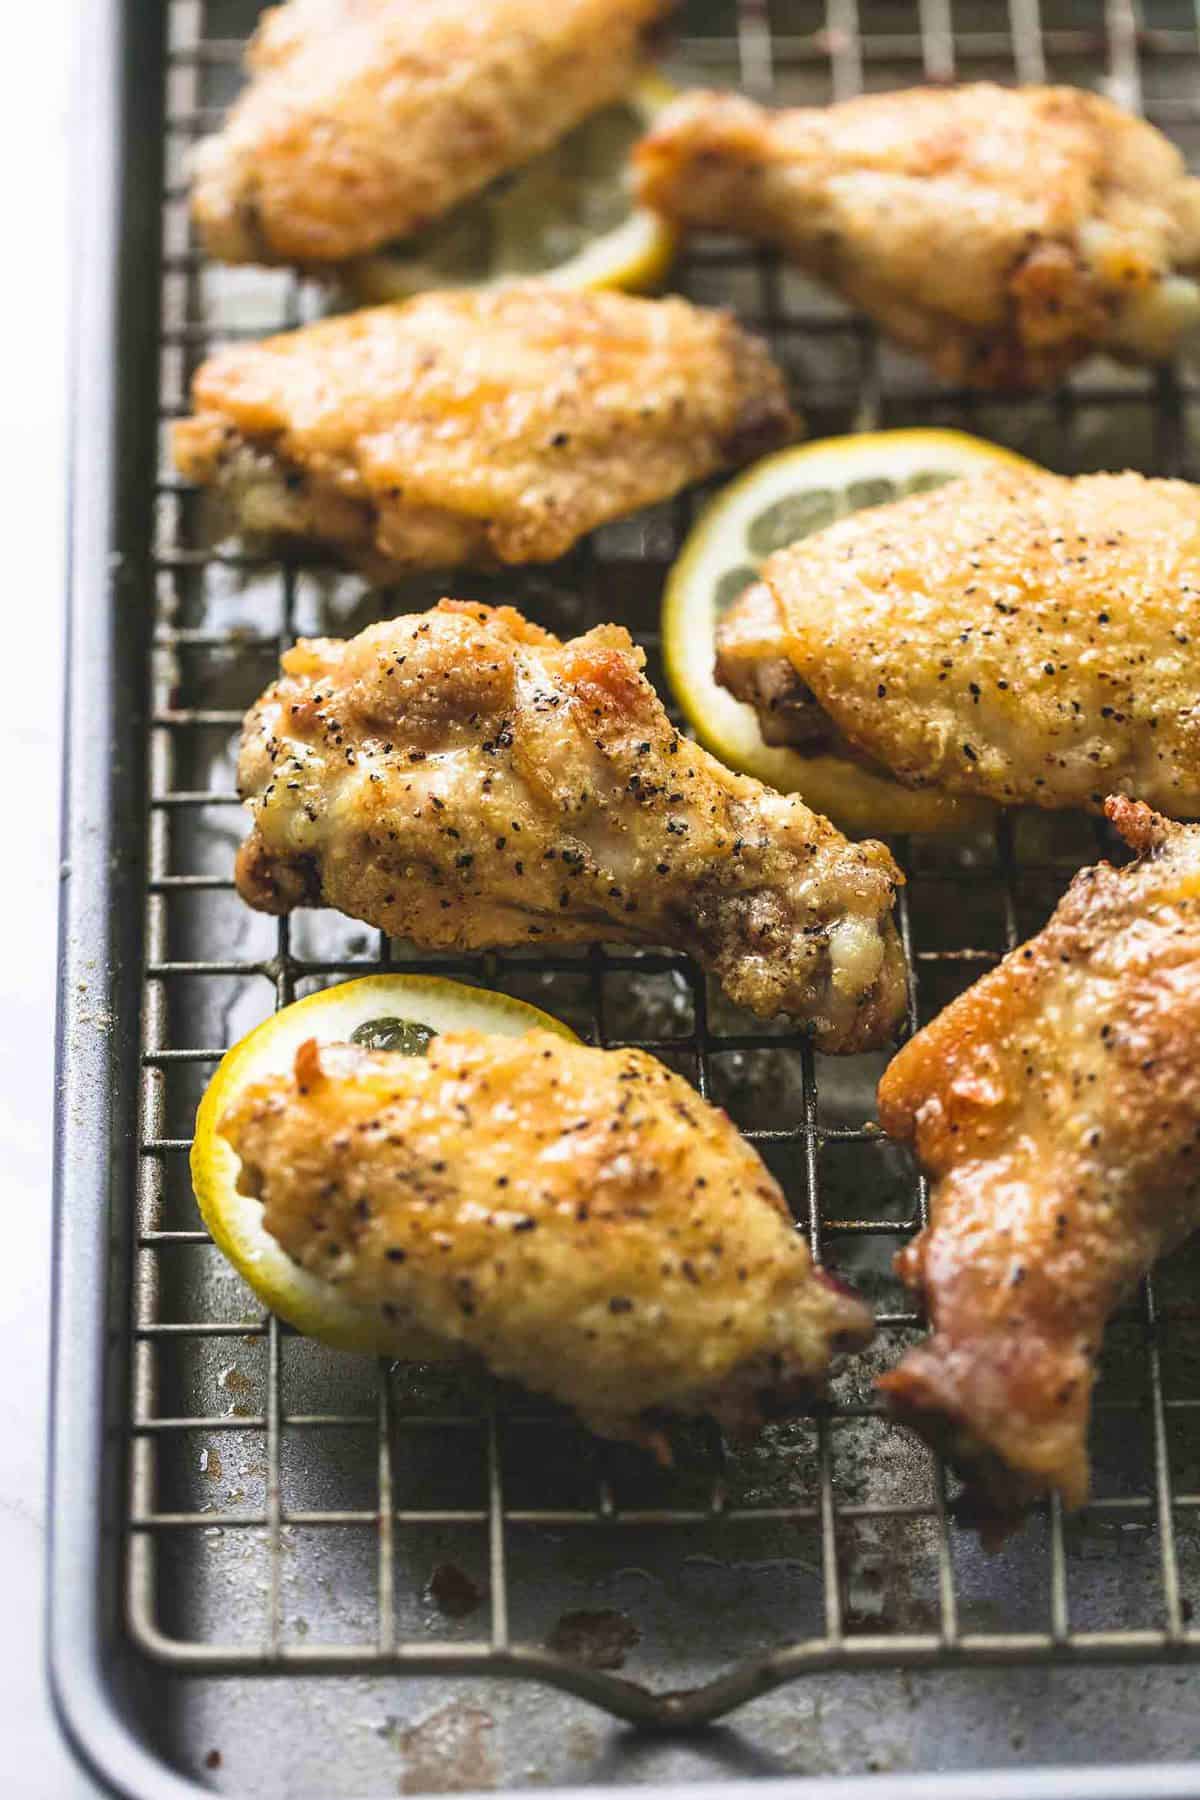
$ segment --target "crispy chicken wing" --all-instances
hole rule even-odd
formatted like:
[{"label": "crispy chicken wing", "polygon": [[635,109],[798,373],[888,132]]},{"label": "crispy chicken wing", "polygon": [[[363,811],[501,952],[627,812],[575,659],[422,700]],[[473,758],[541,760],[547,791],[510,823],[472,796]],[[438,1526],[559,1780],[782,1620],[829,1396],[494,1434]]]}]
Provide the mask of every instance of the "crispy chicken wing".
[{"label": "crispy chicken wing", "polygon": [[209,255],[230,262],[330,264],[412,234],[494,179],[549,147],[586,115],[623,95],[638,70],[647,34],[671,0],[561,0],[549,8],[537,0],[291,0],[267,11],[246,55],[250,80],[219,134],[201,143],[192,154],[193,216]]},{"label": "crispy chicken wing", "polygon": [[820,1385],[834,1350],[864,1345],[873,1333],[870,1313],[841,1283],[814,1268],[773,1177],[726,1117],[646,1052],[594,1050],[539,1030],[515,1039],[466,1031],[435,1038],[425,1057],[304,1043],[291,1072],[249,1088],[219,1127],[242,1160],[240,1187],[264,1203],[264,1225],[295,1261],[338,1286],[347,1298],[485,1361],[493,1371],[568,1403],[601,1435],[664,1445],[647,1413],[707,1413],[742,1434]]},{"label": "crispy chicken wing", "polygon": [[564,645],[509,609],[445,601],[430,612],[372,626],[350,641],[304,641],[284,656],[284,674],[247,715],[239,774],[255,823],[239,855],[236,880],[246,901],[269,912],[321,902],[427,947],[470,948],[602,940],[679,946],[712,970],[734,1000],[766,1016],[784,1012],[810,1025],[823,1049],[849,1051],[888,1041],[903,1014],[906,974],[890,911],[898,872],[881,844],[852,844],[800,802],[729,771],[672,728],[625,630],[604,625]]},{"label": "crispy chicken wing", "polygon": [[657,123],[638,151],[642,198],[681,225],[728,231],[778,244],[805,269],[829,282],[902,344],[924,355],[948,379],[982,386],[1046,384],[1096,348],[1151,361],[1165,358],[1200,318],[1200,181],[1187,175],[1181,154],[1156,130],[1097,94],[1066,88],[976,86],[870,94],[829,107],[771,112],[741,97],[703,92],[683,96]]},{"label": "crispy chicken wing", "polygon": [[385,578],[406,568],[553,560],[596,525],[671,496],[687,484],[785,442],[796,430],[782,378],[761,341],[744,334],[729,316],[673,299],[653,301],[612,293],[570,292],[532,281],[499,290],[435,294],[327,320],[264,342],[237,344],[204,363],[193,381],[195,416],[176,426],[173,453],[184,475],[225,492],[242,527],[320,541]]},{"label": "crispy chicken wing", "polygon": [[903,783],[1049,808],[1079,806],[1099,810],[1106,793],[1124,789],[1176,817],[1200,814],[1200,486],[1130,474],[1061,478],[1044,472],[992,471],[853,516],[768,558],[761,583],[732,608],[718,635],[718,676],[738,697],[757,706],[767,740],[827,746],[887,770]]},{"label": "crispy chicken wing", "polygon": [[1115,797],[1105,810],[1140,857],[1119,871],[1105,862],[1080,872],[1046,928],[958,998],[899,1052],[879,1085],[880,1118],[889,1134],[911,1144],[932,1181],[932,1223],[898,1258],[899,1274],[926,1299],[934,1333],[881,1382],[896,1412],[947,1452],[980,1495],[1003,1515],[1039,1494],[1056,1490],[1070,1508],[1083,1503],[1089,1486],[1086,1441],[1095,1360],[1106,1319],[1157,1257],[1180,1242],[1200,1218],[1200,828],[1172,824],[1142,804]]}]

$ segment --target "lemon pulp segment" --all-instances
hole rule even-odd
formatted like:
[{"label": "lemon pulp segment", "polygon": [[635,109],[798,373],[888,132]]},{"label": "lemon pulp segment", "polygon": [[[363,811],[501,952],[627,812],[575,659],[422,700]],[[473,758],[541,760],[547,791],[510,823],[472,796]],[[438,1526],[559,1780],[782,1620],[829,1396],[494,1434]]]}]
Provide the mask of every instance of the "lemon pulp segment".
[{"label": "lemon pulp segment", "polygon": [[663,281],[678,242],[670,225],[633,200],[629,169],[629,151],[674,92],[664,81],[648,75],[624,100],[599,110],[529,164],[506,175],[413,238],[344,265],[341,279],[359,301],[387,303],[434,288],[476,287],[535,277],[574,289],[613,288],[645,292]]},{"label": "lemon pulp segment", "polygon": [[301,1332],[341,1349],[420,1361],[444,1359],[453,1353],[440,1341],[399,1328],[347,1301],[333,1284],[314,1276],[293,1261],[263,1227],[261,1202],[237,1190],[240,1161],[217,1127],[236,1099],[252,1083],[290,1070],[299,1045],[312,1037],[323,1043],[358,1041],[373,1047],[403,1047],[407,1053],[421,1054],[431,1036],[466,1027],[497,1034],[518,1035],[537,1027],[573,1040],[576,1035],[555,1018],[519,1000],[438,977],[380,974],[328,988],[293,1003],[259,1025],[226,1053],[207,1088],[198,1111],[191,1155],[192,1182],[199,1210],[214,1241],[266,1306]]},{"label": "lemon pulp segment", "polygon": [[773,552],[857,510],[919,492],[987,466],[1030,466],[1020,455],[962,433],[946,430],[909,430],[835,438],[794,447],[762,460],[723,489],[699,517],[668,577],[663,604],[663,649],[668,678],[681,708],[700,741],[724,762],[781,790],[799,793],[807,803],[852,833],[966,830],[983,827],[993,814],[988,803],[927,790],[914,790],[836,754],[810,754],[764,743],[754,711],[717,683],[714,672],[716,630],[721,616],[754,580],[764,560]]}]

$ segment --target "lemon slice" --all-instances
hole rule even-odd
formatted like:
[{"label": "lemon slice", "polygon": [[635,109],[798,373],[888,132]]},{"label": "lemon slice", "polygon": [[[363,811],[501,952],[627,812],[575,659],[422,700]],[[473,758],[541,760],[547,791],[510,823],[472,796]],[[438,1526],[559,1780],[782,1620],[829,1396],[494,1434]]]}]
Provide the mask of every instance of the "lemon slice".
[{"label": "lemon slice", "polygon": [[441,978],[379,974],[332,987],[291,1004],[253,1030],[227,1052],[215,1072],[198,1109],[191,1159],[192,1182],[201,1214],[214,1241],[267,1307],[301,1332],[340,1349],[422,1361],[445,1359],[450,1353],[444,1343],[393,1327],[347,1300],[334,1285],[312,1275],[294,1262],[262,1225],[262,1203],[237,1191],[239,1159],[217,1127],[239,1094],[251,1083],[291,1069],[298,1046],[314,1036],[320,1043],[352,1041],[421,1055],[434,1035],[466,1027],[513,1037],[538,1027],[575,1041],[575,1034],[554,1017],[515,999]]},{"label": "lemon slice", "polygon": [[502,177],[419,234],[385,250],[348,262],[339,273],[354,297],[372,304],[404,299],[424,290],[497,285],[506,281],[535,277],[573,289],[616,288],[642,292],[662,282],[678,242],[671,226],[633,200],[629,151],[674,92],[658,77],[644,77],[624,100],[599,110],[526,166]]},{"label": "lemon slice", "polygon": [[799,446],[768,457],[723,489],[699,517],[666,581],[662,622],[664,660],[675,697],[700,741],[726,763],[783,791],[795,792],[850,833],[965,830],[978,827],[993,815],[988,803],[927,790],[910,790],[841,756],[766,745],[753,710],[718,684],[714,672],[716,627],[723,613],[750,586],[767,555],[855,511],[925,490],[989,465],[1032,466],[1017,454],[956,431],[915,429],[835,438]]}]

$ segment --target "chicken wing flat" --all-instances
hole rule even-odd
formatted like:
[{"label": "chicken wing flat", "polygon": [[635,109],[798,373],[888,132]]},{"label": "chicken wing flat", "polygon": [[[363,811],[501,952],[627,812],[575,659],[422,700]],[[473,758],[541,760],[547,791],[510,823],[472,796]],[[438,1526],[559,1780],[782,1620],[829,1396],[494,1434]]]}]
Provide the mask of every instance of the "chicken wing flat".
[{"label": "chicken wing flat", "polygon": [[1200,828],[1174,824],[1121,796],[1105,808],[1139,859],[1119,870],[1104,862],[1079,873],[1045,929],[958,998],[903,1048],[880,1082],[880,1117],[886,1132],[912,1146],[932,1181],[930,1226],[898,1256],[898,1272],[926,1301],[934,1332],[881,1381],[893,1408],[955,1461],[981,1498],[1002,1515],[1051,1490],[1074,1508],[1086,1499],[1089,1477],[1086,1444],[1095,1361],[1106,1319],[1153,1262],[1200,1223],[1200,1067],[1195,1052],[1200,1023]]},{"label": "chicken wing flat", "polygon": [[772,112],[734,95],[700,92],[681,97],[657,123],[638,151],[642,199],[681,225],[732,232],[778,245],[806,270],[828,282],[901,344],[925,356],[947,379],[984,387],[1045,385],[1097,348],[1136,359],[1162,360],[1200,319],[1200,181],[1187,175],[1181,154],[1156,130],[1095,93],[1063,88],[976,86],[869,94],[826,108]]},{"label": "chicken wing flat", "polygon": [[1035,471],[996,470],[854,515],[769,557],[760,583],[735,604],[718,634],[718,677],[734,694],[756,706],[767,740],[828,747],[887,771],[907,785],[1039,806],[1101,808],[1105,795],[1120,788],[1176,817],[1200,814],[1200,486],[1130,474],[1063,478]]},{"label": "chicken wing flat", "polygon": [[871,1313],[840,1282],[815,1268],[771,1174],[726,1117],[653,1057],[637,1050],[601,1051],[538,1030],[514,1039],[466,1031],[435,1038],[425,1057],[306,1042],[292,1071],[249,1088],[219,1126],[243,1162],[239,1187],[264,1203],[264,1226],[299,1265],[335,1284],[346,1298],[456,1349],[478,1355],[493,1371],[564,1401],[601,1435],[662,1445],[652,1413],[710,1414],[738,1435],[820,1386],[834,1350],[862,1346],[872,1337]]},{"label": "chicken wing flat", "polygon": [[195,416],[176,425],[173,454],[186,477],[221,489],[242,528],[319,541],[384,579],[412,567],[552,561],[595,526],[676,494],[683,486],[784,443],[796,430],[782,377],[762,342],[742,332],[729,316],[675,299],[652,301],[611,293],[568,292],[533,281],[498,290],[433,294],[328,320],[258,343],[240,344],[217,354],[200,368],[193,383]]},{"label": "chicken wing flat", "polygon": [[267,11],[246,55],[249,84],[235,103],[221,132],[198,145],[191,160],[193,218],[209,255],[228,262],[286,263],[313,266],[338,262],[417,231],[496,178],[552,145],[578,121],[625,93],[639,68],[647,36],[670,0],[561,0],[550,8],[536,0],[291,0]]},{"label": "chicken wing flat", "polygon": [[466,948],[601,941],[674,945],[712,969],[733,1000],[763,1015],[787,1014],[809,1025],[822,1049],[848,1052],[888,1041],[904,1012],[906,973],[891,914],[898,872],[883,845],[853,844],[800,802],[733,773],[675,731],[642,671],[644,658],[623,629],[604,625],[564,645],[508,608],[444,601],[432,611],[369,627],[352,641],[301,641],[283,660],[283,675],[247,716],[238,777],[255,823],[237,858],[237,885],[249,904],[274,913],[321,902],[427,948]]}]

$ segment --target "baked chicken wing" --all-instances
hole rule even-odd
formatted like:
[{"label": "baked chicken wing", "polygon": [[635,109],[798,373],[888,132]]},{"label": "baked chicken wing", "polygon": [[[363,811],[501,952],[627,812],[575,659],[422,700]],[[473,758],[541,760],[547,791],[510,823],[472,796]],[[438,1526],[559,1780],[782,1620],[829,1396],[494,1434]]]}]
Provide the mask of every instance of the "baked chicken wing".
[{"label": "baked chicken wing", "polygon": [[850,517],[768,558],[761,583],[735,604],[718,634],[718,676],[734,694],[756,706],[767,741],[835,748],[912,786],[983,796],[1004,804],[1100,809],[1105,795],[1118,789],[1138,795],[1173,817],[1200,814],[1200,486],[1127,474],[1063,478],[1037,471],[996,470]]},{"label": "baked chicken wing", "polygon": [[238,887],[249,904],[274,913],[321,902],[426,947],[459,949],[601,940],[670,945],[685,949],[715,973],[733,1000],[765,1015],[788,1014],[811,1027],[821,1048],[847,1052],[888,1041],[903,1014],[906,973],[891,914],[898,871],[881,844],[852,844],[800,802],[733,773],[674,730],[642,671],[644,659],[623,629],[604,625],[565,645],[506,608],[445,601],[430,612],[371,626],[351,641],[303,641],[284,656],[283,673],[247,716],[238,778],[255,820],[236,864]]},{"label": "baked chicken wing", "polygon": [[550,561],[597,525],[673,495],[687,484],[780,445],[796,431],[782,378],[764,345],[723,314],[673,299],[654,301],[612,293],[570,292],[534,281],[497,290],[438,293],[323,321],[273,339],[228,347],[201,366],[193,383],[194,416],[176,425],[173,450],[180,470],[194,481],[221,489],[242,528],[319,541],[383,578],[417,567]]},{"label": "baked chicken wing", "polygon": [[1106,1319],[1153,1262],[1200,1223],[1200,828],[1171,823],[1141,804],[1115,797],[1105,810],[1139,858],[1119,870],[1104,862],[1079,873],[1045,929],[958,998],[900,1051],[879,1085],[880,1119],[890,1135],[911,1145],[932,1182],[930,1226],[898,1256],[899,1274],[925,1298],[934,1332],[881,1381],[892,1407],[956,1462],[978,1495],[1002,1516],[1048,1490],[1076,1508],[1088,1492],[1087,1434],[1095,1361]]},{"label": "baked chicken wing", "polygon": [[1097,94],[1061,87],[1012,89],[981,85],[868,94],[830,107],[771,112],[739,96],[701,92],[682,96],[655,126],[638,151],[642,199],[681,225],[730,232],[779,245],[802,267],[831,284],[898,342],[921,354],[950,380],[987,387],[1048,384],[1094,349],[1150,361],[1165,358],[1200,318],[1200,181],[1187,175],[1181,154],[1156,130]]},{"label": "baked chicken wing", "polygon": [[247,52],[249,84],[235,103],[221,132],[198,145],[191,159],[193,217],[209,255],[227,261],[327,266],[415,232],[491,181],[552,145],[582,118],[625,93],[639,68],[646,37],[671,0],[480,0],[293,0],[268,10]]},{"label": "baked chicken wing", "polygon": [[514,1039],[466,1031],[435,1038],[424,1057],[305,1042],[292,1071],[250,1087],[219,1127],[242,1161],[240,1188],[264,1204],[264,1225],[294,1260],[338,1287],[345,1297],[462,1352],[477,1354],[492,1370],[571,1405],[598,1434],[664,1446],[653,1413],[710,1414],[738,1434],[820,1386],[833,1351],[865,1344],[873,1332],[870,1312],[838,1281],[815,1268],[770,1172],[725,1116],[648,1053],[591,1049],[539,1030]]}]

